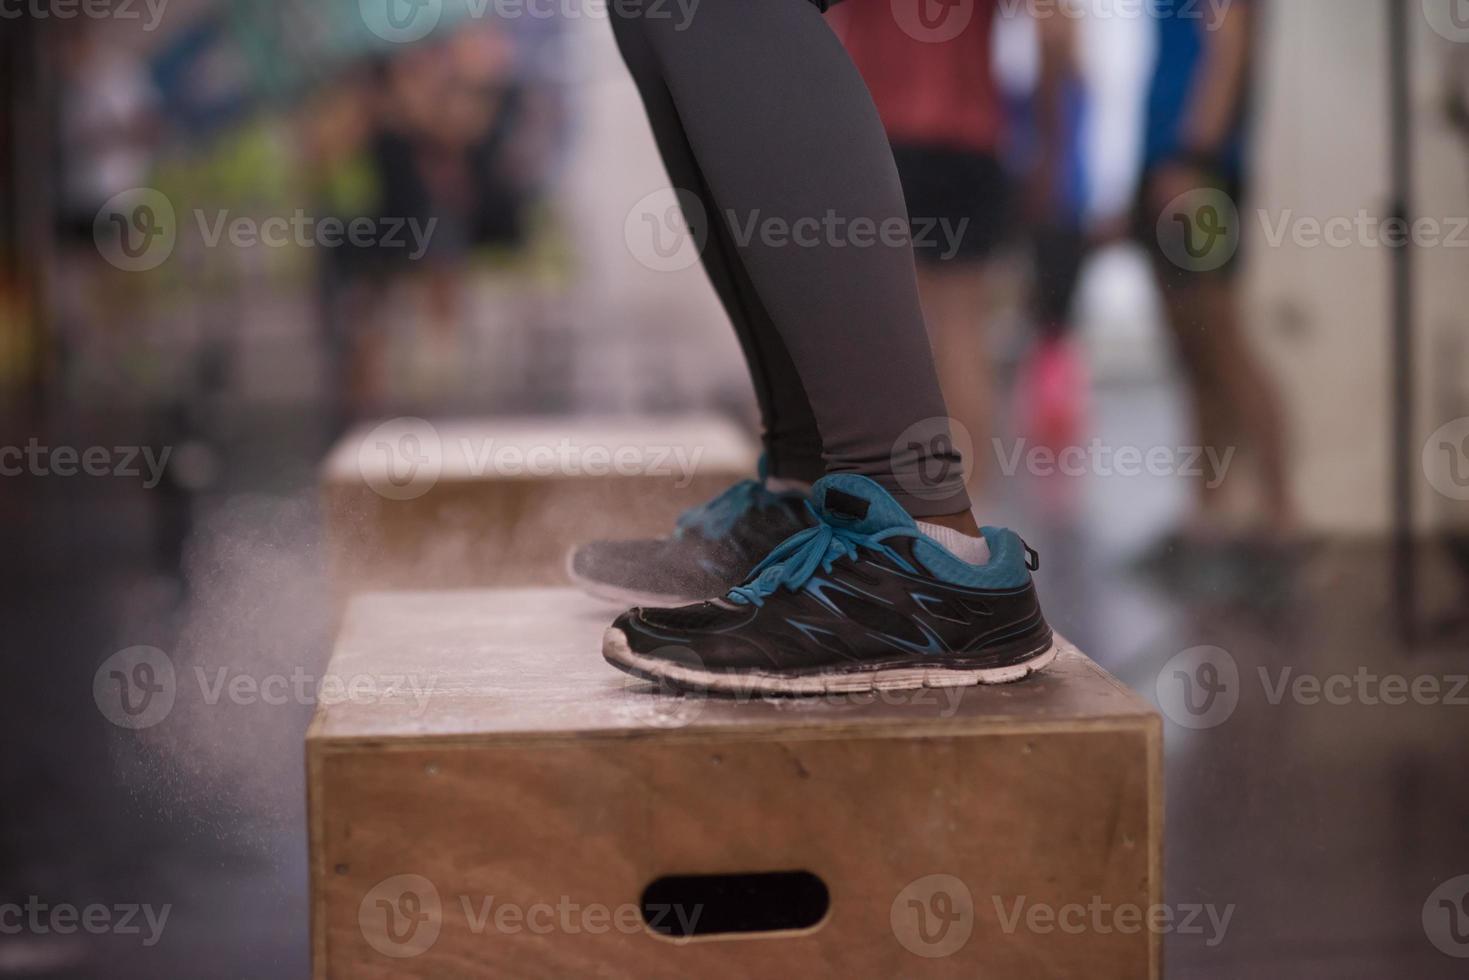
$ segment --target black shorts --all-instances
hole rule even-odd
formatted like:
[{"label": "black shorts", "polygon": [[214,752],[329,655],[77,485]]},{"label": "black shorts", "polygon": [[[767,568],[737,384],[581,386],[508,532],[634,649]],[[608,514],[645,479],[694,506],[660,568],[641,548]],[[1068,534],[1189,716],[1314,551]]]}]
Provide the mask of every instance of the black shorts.
[{"label": "black shorts", "polygon": [[[1166,254],[1160,242],[1159,223],[1162,214],[1153,199],[1157,173],[1161,166],[1152,166],[1144,169],[1140,177],[1133,209],[1133,236],[1160,268],[1181,275],[1189,271],[1178,267],[1176,262]],[[1246,212],[1245,205],[1248,187],[1241,173],[1235,172],[1210,174],[1208,189],[1222,191],[1233,203],[1241,222]],[[1237,230],[1234,247],[1222,265],[1205,273],[1220,276],[1232,276],[1239,270],[1244,241],[1243,228]]]},{"label": "black shorts", "polygon": [[895,145],[893,149],[908,208],[916,258],[926,264],[981,260],[989,256],[1005,238],[1010,228],[1012,196],[1008,174],[996,156],[951,147]]}]

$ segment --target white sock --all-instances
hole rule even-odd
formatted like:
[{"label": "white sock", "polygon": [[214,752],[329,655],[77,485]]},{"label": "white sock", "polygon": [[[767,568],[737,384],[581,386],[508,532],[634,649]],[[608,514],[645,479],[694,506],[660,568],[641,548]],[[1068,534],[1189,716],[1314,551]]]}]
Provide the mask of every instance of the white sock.
[{"label": "white sock", "polygon": [[946,548],[962,561],[975,565],[986,565],[991,557],[987,541],[981,536],[970,536],[948,527],[918,520],[917,525],[921,532]]},{"label": "white sock", "polygon": [[804,495],[809,494],[812,486],[810,482],[771,476],[766,478],[765,485],[766,489],[774,493],[798,493]]}]

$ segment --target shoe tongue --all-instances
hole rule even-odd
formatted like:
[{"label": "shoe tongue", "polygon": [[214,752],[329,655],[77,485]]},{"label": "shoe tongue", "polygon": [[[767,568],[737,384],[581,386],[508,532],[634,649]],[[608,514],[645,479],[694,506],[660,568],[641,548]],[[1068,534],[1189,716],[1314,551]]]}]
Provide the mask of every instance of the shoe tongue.
[{"label": "shoe tongue", "polygon": [[837,474],[823,478],[813,486],[810,497],[811,506],[820,520],[830,525],[869,535],[899,527],[916,529],[916,522],[881,486],[869,478],[852,474]]}]

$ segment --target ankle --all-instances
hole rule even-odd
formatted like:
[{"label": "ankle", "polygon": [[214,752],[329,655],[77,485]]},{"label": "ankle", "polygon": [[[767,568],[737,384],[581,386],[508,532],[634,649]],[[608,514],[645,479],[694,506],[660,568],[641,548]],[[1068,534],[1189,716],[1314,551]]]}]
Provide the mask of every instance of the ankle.
[{"label": "ankle", "polygon": [[765,488],[771,492],[780,494],[789,493],[809,494],[812,486],[812,482],[788,477],[782,477],[770,476],[765,479]]},{"label": "ankle", "polygon": [[918,521],[918,529],[931,539],[941,545],[962,561],[975,565],[987,565],[991,558],[988,543],[976,527],[975,533],[970,534],[955,528],[926,521]]},{"label": "ankle", "polygon": [[967,510],[950,515],[930,516],[921,518],[921,522],[935,525],[956,531],[967,536],[976,537],[980,535],[980,528],[971,510]]}]

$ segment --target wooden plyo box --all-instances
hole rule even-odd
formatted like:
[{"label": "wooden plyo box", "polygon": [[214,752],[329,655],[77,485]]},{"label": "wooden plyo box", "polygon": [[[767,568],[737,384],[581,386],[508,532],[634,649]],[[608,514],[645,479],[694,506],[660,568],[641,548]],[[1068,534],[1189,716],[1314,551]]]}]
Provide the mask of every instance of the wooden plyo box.
[{"label": "wooden plyo box", "polygon": [[[360,595],[351,603],[329,672],[339,699],[319,707],[307,737],[314,976],[320,978],[759,977],[772,976],[1146,979],[1159,976],[1161,936],[1123,917],[1161,902],[1161,723],[1149,706],[1068,645],[1048,672],[1007,687],[741,701],[663,694],[604,665],[598,639],[613,612],[566,589]],[[753,874],[805,871],[825,884],[828,906],[814,925],[771,932],[671,938],[647,927],[670,909],[641,910],[645,888],[664,876]],[[692,898],[671,910],[687,922],[729,911],[730,899],[711,894],[710,908]]]},{"label": "wooden plyo box", "polygon": [[394,588],[424,589],[562,584],[568,549],[589,538],[627,538],[667,534],[681,511],[711,498],[734,481],[754,476],[758,449],[750,437],[727,419],[695,416],[676,418],[512,418],[435,422],[405,417],[350,432],[330,453],[321,470],[329,567],[339,594]]}]

